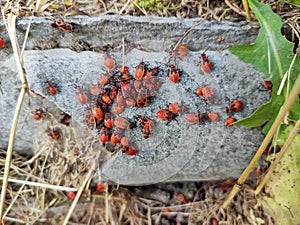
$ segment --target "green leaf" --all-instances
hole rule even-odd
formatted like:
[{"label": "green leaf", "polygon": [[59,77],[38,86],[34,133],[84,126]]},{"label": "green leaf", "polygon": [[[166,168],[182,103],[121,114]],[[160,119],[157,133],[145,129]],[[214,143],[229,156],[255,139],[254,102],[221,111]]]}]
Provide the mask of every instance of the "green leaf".
[{"label": "green leaf", "polygon": [[[235,46],[230,48],[230,52],[236,55],[243,61],[251,64],[265,75],[265,80],[271,81],[273,85],[273,90],[270,102],[259,107],[252,115],[237,122],[234,124],[241,124],[249,128],[258,127],[265,125],[263,132],[266,134],[271,126],[277,115],[287,96],[287,81],[281,94],[277,96],[277,90],[278,90],[282,79],[284,75],[288,70],[292,61],[293,53],[293,44],[287,40],[281,33],[282,22],[279,16],[273,12],[270,6],[260,3],[256,0],[249,0],[249,4],[260,24],[260,31],[254,44]],[[292,87],[300,71],[296,65],[300,65],[299,58],[298,56],[290,73],[289,86],[289,92]],[[295,120],[299,119],[300,109],[299,104],[295,105],[290,115],[290,119]]]},{"label": "green leaf", "polygon": [[[264,197],[262,201],[265,210],[275,219],[276,223],[280,225],[293,224],[297,225],[300,221],[300,165],[299,161],[300,155],[300,135],[297,135],[292,144],[280,162],[277,166],[270,179],[266,185],[265,190],[271,197]],[[285,130],[282,133],[282,138],[286,140],[287,136],[293,128],[293,126],[287,126]]]}]

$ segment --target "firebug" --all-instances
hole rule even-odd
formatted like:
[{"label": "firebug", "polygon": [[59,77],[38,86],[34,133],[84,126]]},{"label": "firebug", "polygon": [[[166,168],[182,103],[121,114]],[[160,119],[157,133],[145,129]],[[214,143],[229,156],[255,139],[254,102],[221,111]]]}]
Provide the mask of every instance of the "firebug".
[{"label": "firebug", "polygon": [[148,100],[147,89],[142,89],[144,88],[140,89],[136,100],[136,106],[139,108],[144,108],[147,104]]},{"label": "firebug", "polygon": [[120,128],[116,128],[113,132],[110,138],[110,142],[115,145],[116,144],[120,143],[121,137],[122,139],[123,132]]},{"label": "firebug", "polygon": [[70,192],[67,192],[67,195],[69,199],[74,200],[76,196],[76,193],[72,191],[68,191]]},{"label": "firebug", "polygon": [[52,138],[53,140],[57,140],[60,139],[61,136],[59,131],[51,129],[47,129],[46,131],[48,136]]},{"label": "firebug", "polygon": [[48,93],[53,96],[57,94],[58,92],[57,88],[55,84],[49,81],[47,81],[45,85],[46,88]]},{"label": "firebug", "polygon": [[213,67],[211,62],[209,60],[205,53],[202,53],[200,57],[201,66],[201,70],[205,73],[210,73],[212,71],[212,67]]},{"label": "firebug", "polygon": [[99,132],[99,138],[100,142],[104,143],[108,142],[108,137],[109,139],[108,135],[108,131],[106,127],[102,127]]},{"label": "firebug", "polygon": [[110,129],[113,127],[113,121],[112,116],[110,112],[106,112],[104,116],[104,126]]},{"label": "firebug", "polygon": [[82,87],[76,86],[75,90],[76,92],[76,99],[78,103],[82,104],[86,104],[87,102],[87,97]]},{"label": "firebug", "polygon": [[233,117],[231,116],[227,118],[225,122],[225,125],[226,127],[230,125],[236,121],[237,120]]},{"label": "firebug", "polygon": [[169,78],[169,80],[173,83],[178,83],[180,79],[180,71],[173,65],[172,64],[169,68],[168,74]]},{"label": "firebug", "polygon": [[114,119],[114,124],[117,128],[124,129],[128,129],[130,124],[128,120],[124,118],[120,117],[118,117]]},{"label": "firebug", "polygon": [[155,68],[150,68],[146,70],[145,77],[150,77],[157,76],[159,72],[159,68],[157,67],[153,67]]},{"label": "firebug", "polygon": [[199,96],[203,96],[203,98],[207,101],[212,104],[214,104],[214,95],[215,97],[214,91],[211,87],[207,86],[202,86],[197,89],[196,94]]},{"label": "firebug", "polygon": [[[262,154],[265,155],[268,153],[271,148],[271,147],[269,144],[264,150]],[[256,150],[257,153],[258,149],[258,147]]]},{"label": "firebug", "polygon": [[150,118],[142,116],[138,116],[137,118],[137,122],[138,122],[142,129],[142,132],[145,139],[149,138],[150,137],[150,133],[151,133],[155,125],[153,121]]},{"label": "firebug", "polygon": [[180,194],[174,194],[173,197],[174,198],[178,201],[184,204],[187,204],[188,203],[185,197],[182,193],[178,193]]},{"label": "firebug", "polygon": [[122,152],[127,154],[128,155],[133,156],[131,155],[136,155],[137,151],[133,146],[127,146],[129,147],[125,146],[122,146],[121,149]]},{"label": "firebug", "polygon": [[102,182],[98,182],[97,186],[96,187],[96,192],[104,192],[105,190],[105,188]]},{"label": "firebug", "polygon": [[226,110],[228,111],[226,112],[237,112],[242,110],[243,108],[243,103],[241,101],[237,100],[236,100],[232,102],[231,103],[231,104],[227,106]]},{"label": "firebug", "polygon": [[104,64],[107,69],[113,69],[115,65],[115,61],[113,57],[108,53],[106,52],[104,55]]},{"label": "firebug", "polygon": [[253,172],[257,175],[261,175],[264,174],[265,171],[261,168],[260,167],[256,167]]},{"label": "firebug", "polygon": [[116,86],[112,86],[110,87],[109,96],[111,100],[114,100],[117,96],[118,92],[117,91],[117,87]]},{"label": "firebug", "polygon": [[224,181],[220,184],[219,189],[224,190],[222,191],[226,191],[232,188],[237,182],[231,179],[228,179]]},{"label": "firebug", "polygon": [[92,130],[96,128],[96,122],[95,117],[94,117],[91,109],[87,108],[88,109],[85,109],[83,114],[84,118],[84,124],[86,125],[87,129],[91,129]]},{"label": "firebug", "polygon": [[176,115],[171,112],[168,110],[158,110],[156,114],[156,117],[164,121],[169,120],[169,121],[175,119]]},{"label": "firebug", "polygon": [[113,102],[109,96],[110,95],[108,95],[104,93],[103,95],[102,93],[101,99],[103,102],[109,105],[113,104]]},{"label": "firebug", "polygon": [[93,117],[94,117],[100,121],[104,120],[103,119],[103,114],[102,110],[98,101],[94,100],[90,103],[91,105],[91,109]]},{"label": "firebug", "polygon": [[33,112],[33,117],[34,119],[39,121],[42,120],[43,114],[44,113],[42,109],[38,109]]},{"label": "firebug", "polygon": [[124,146],[128,147],[129,143],[128,137],[124,136],[123,136],[120,141],[121,145]]},{"label": "firebug", "polygon": [[123,82],[121,85],[121,91],[123,95],[123,96],[125,99],[132,96],[131,95],[132,86],[130,82]]},{"label": "firebug", "polygon": [[126,107],[125,106],[115,105],[114,107],[113,105],[112,111],[113,113],[118,115],[118,114],[122,113],[125,109]]},{"label": "firebug", "polygon": [[186,111],[186,107],[183,105],[181,105],[177,103],[170,103],[168,107],[168,110],[174,114],[181,114],[185,112]]},{"label": "firebug", "polygon": [[209,119],[212,121],[218,121],[219,119],[219,117],[217,113],[215,112],[211,112],[213,111],[210,112],[207,114]]},{"label": "firebug", "polygon": [[98,95],[99,93],[99,89],[98,85],[93,85],[91,86],[89,92],[90,90],[90,94],[94,95]]},{"label": "firebug", "polygon": [[103,86],[109,83],[110,82],[110,78],[108,74],[104,74],[102,75],[101,75],[98,81],[99,85]]},{"label": "firebug", "polygon": [[50,25],[51,27],[64,32],[69,33],[74,31],[73,28],[73,24],[71,23],[66,22],[62,20],[55,20],[55,21],[50,23]]},{"label": "firebug", "polygon": [[270,93],[272,93],[272,89],[273,85],[271,81],[265,80],[264,83],[264,85]]},{"label": "firebug", "polygon": [[140,80],[144,77],[145,73],[145,66],[146,66],[144,62],[140,62],[138,66],[135,68],[134,73],[134,77],[136,80]]},{"label": "firebug", "polygon": [[206,117],[206,115],[204,114],[199,113],[195,113],[193,114],[188,114],[186,117],[186,121],[191,124],[194,124],[205,121]]}]

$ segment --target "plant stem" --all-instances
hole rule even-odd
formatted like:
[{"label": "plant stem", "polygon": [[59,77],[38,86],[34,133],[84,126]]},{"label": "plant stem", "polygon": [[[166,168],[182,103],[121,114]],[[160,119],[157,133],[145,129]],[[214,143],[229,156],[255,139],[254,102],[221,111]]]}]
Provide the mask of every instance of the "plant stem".
[{"label": "plant stem", "polygon": [[247,21],[251,21],[249,20],[251,19],[249,7],[248,0],[242,0],[243,5],[246,13],[246,17]]}]

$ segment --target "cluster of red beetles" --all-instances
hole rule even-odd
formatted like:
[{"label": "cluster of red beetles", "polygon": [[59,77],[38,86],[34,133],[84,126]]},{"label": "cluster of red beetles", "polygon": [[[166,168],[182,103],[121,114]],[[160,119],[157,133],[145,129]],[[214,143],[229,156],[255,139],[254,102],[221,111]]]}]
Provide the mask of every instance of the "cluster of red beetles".
[{"label": "cluster of red beetles", "polygon": [[[133,122],[125,118],[117,116],[124,111],[126,107],[133,107],[144,108],[156,95],[163,83],[159,77],[160,67],[151,67],[144,62],[140,62],[135,68],[131,75],[127,66],[116,66],[114,58],[109,53],[105,53],[104,58],[104,65],[107,71],[99,76],[97,84],[90,86],[88,92],[79,86],[75,86],[76,98],[78,103],[85,106],[83,113],[83,120],[87,129],[98,131],[99,141],[104,144],[109,142],[114,145],[120,144],[120,150],[129,155],[135,155],[137,151],[133,144],[129,142],[126,132],[138,125],[141,129],[142,134],[145,139],[149,138],[154,128],[155,124],[151,118],[140,115],[135,116]],[[177,116],[186,112],[186,106],[176,103],[170,103],[167,109],[159,109],[156,113],[156,117],[163,121],[169,121],[174,120]],[[216,121],[220,119],[216,112],[210,112],[206,113],[186,114],[186,121],[191,124],[202,122],[208,118],[212,121]],[[210,104],[214,104],[214,92],[212,88],[208,86],[203,86],[196,89],[196,94],[201,97]],[[170,65],[167,73],[170,83],[179,83],[182,72],[174,65]],[[204,73],[209,73],[212,69],[212,64],[204,52],[200,57],[201,68]],[[59,93],[59,89],[55,83],[50,81],[46,81],[44,87],[48,94],[54,96]],[[234,101],[226,108],[229,113],[240,111],[243,106],[241,101]],[[179,45],[178,50],[172,53],[172,56],[182,58],[187,56],[186,45]],[[59,132],[54,130],[48,129],[47,133],[52,139],[57,140],[60,138]],[[34,118],[40,121],[43,111],[39,109],[34,112]],[[234,117],[229,117],[226,121],[225,125],[227,126],[235,121]]]},{"label": "cluster of red beetles", "polygon": [[92,100],[88,102],[87,94],[82,87],[76,87],[76,98],[78,103],[86,106],[83,114],[85,126],[91,130],[98,130],[99,138],[100,142],[104,144],[109,142],[114,145],[120,145],[120,150],[128,155],[135,155],[137,151],[133,143],[131,143],[126,133],[138,125],[141,129],[142,134],[145,139],[149,138],[150,134],[153,130],[155,125],[154,121],[145,116],[139,115],[135,116],[133,121],[123,117],[117,116],[121,113],[128,107],[144,108],[156,95],[162,85],[162,81],[158,78],[159,68],[157,67],[151,67],[144,62],[140,62],[135,68],[131,75],[127,66],[115,66],[115,60],[109,53],[105,53],[104,64],[107,70],[105,73],[99,76],[98,83],[90,87],[88,95],[92,96]]},{"label": "cluster of red beetles", "polygon": [[[88,92],[79,86],[75,86],[76,98],[78,103],[85,106],[83,114],[83,119],[87,129],[94,130],[98,130],[99,138],[100,142],[105,143],[109,142],[114,145],[120,144],[121,151],[129,155],[135,155],[137,151],[133,144],[129,142],[129,140],[125,133],[137,125],[141,128],[142,135],[145,139],[149,138],[154,128],[155,124],[151,118],[140,115],[135,116],[133,121],[117,116],[128,107],[133,107],[144,108],[156,95],[163,83],[159,77],[160,67],[151,67],[144,62],[140,62],[135,68],[133,74],[129,74],[129,68],[125,66],[116,66],[114,58],[109,53],[105,53],[104,62],[107,71],[99,77],[98,82],[90,87]],[[156,117],[161,120],[166,121],[174,120],[177,116],[186,112],[186,106],[176,103],[170,103],[167,109],[159,109],[156,113]],[[208,119],[212,121],[218,121],[219,117],[217,113],[212,111],[205,113],[200,112],[187,114],[185,118],[189,124],[196,124],[204,121]],[[225,126],[228,126],[237,120],[230,114],[240,111],[243,107],[243,103],[238,100],[234,100],[226,107],[226,111],[231,115],[225,120]],[[208,104],[214,104],[215,100],[214,90],[210,87],[205,85],[200,87],[196,90],[196,94],[202,97]],[[73,24],[59,20],[50,23],[51,27],[64,32],[73,32]],[[171,83],[176,83],[180,82],[181,72],[175,65],[170,65],[168,71],[168,78]],[[200,57],[201,71],[206,74],[212,72],[213,66],[204,51]],[[188,55],[186,45],[180,44],[176,49],[172,51],[171,57],[183,59]],[[48,93],[53,96],[59,92],[57,85],[53,82],[47,80],[45,87]],[[49,136],[58,139],[59,135],[52,130],[47,130]],[[265,85],[269,91],[272,89],[270,82],[265,81]],[[37,117],[40,115],[42,111],[38,109],[33,116]]]}]

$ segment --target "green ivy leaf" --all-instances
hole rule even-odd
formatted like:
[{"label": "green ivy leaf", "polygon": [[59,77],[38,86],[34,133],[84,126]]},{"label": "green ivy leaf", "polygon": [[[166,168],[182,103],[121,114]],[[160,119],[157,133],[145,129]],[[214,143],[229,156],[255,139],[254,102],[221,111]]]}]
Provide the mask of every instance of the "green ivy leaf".
[{"label": "green ivy leaf", "polygon": [[[287,86],[286,84],[281,94],[277,96],[277,90],[278,90],[282,79],[284,75],[288,70],[292,61],[293,53],[293,44],[287,40],[281,33],[282,22],[279,16],[273,12],[270,6],[260,3],[256,0],[249,0],[249,4],[260,24],[260,31],[254,44],[235,46],[230,48],[230,52],[236,55],[243,61],[251,64],[265,75],[265,80],[271,81],[273,85],[273,90],[270,102],[259,107],[253,114],[248,117],[236,122],[235,124],[241,124],[249,128],[258,127],[265,125],[263,131],[266,134],[270,128],[286,98],[287,90]],[[289,90],[291,89],[300,71],[296,69],[300,62],[299,57],[298,56],[291,71],[289,82]],[[295,120],[299,119],[300,115],[300,105],[297,103],[290,114],[290,119]]]}]

